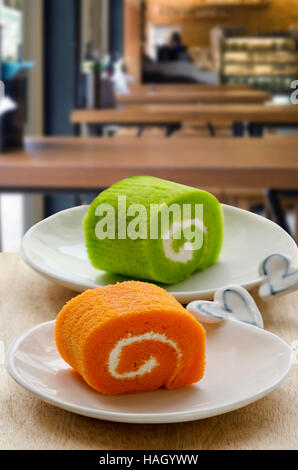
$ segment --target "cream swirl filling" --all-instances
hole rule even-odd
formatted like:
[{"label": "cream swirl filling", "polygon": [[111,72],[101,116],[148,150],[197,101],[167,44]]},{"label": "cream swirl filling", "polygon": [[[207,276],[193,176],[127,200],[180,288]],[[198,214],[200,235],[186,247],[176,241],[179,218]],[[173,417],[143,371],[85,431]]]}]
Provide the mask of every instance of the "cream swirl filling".
[{"label": "cream swirl filling", "polygon": [[139,377],[149,373],[156,367],[159,365],[158,359],[152,356],[141,366],[137,370],[129,372],[119,373],[117,371],[123,350],[125,347],[137,342],[148,341],[158,341],[169,345],[176,351],[177,357],[177,368],[179,364],[182,356],[181,350],[174,341],[168,338],[165,334],[161,334],[151,331],[144,334],[136,336],[129,336],[118,341],[117,343],[110,353],[108,361],[108,366],[109,372],[111,376],[118,379]]},{"label": "cream swirl filling", "polygon": [[192,241],[186,240],[177,252],[173,248],[173,241],[175,232],[181,231],[181,227],[184,232],[194,226],[198,231],[201,234],[199,239],[200,247],[202,246],[203,240],[203,232],[207,232],[201,219],[190,219],[188,220],[184,220],[181,225],[181,221],[174,222],[171,226],[168,232],[165,233],[163,237],[163,249],[166,257],[172,261],[180,263],[186,263],[193,259],[194,250],[199,248],[194,246],[194,242]]}]

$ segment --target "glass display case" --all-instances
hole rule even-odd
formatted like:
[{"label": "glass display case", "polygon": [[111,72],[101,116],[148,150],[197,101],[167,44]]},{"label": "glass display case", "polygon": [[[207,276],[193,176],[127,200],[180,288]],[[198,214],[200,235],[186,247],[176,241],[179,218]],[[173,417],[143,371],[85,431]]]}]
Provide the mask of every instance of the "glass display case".
[{"label": "glass display case", "polygon": [[295,39],[290,37],[273,36],[271,37],[240,37],[226,38],[222,40],[221,53],[221,75],[223,83],[234,84],[247,84],[254,87],[274,92],[284,92],[289,91],[291,82],[298,76],[298,56],[297,43]]}]

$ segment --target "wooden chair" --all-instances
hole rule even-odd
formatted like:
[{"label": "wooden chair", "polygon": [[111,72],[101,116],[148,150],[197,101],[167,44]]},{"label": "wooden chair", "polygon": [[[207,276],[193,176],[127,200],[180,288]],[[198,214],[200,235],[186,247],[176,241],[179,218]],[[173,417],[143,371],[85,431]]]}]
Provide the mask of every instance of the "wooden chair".
[{"label": "wooden chair", "polygon": [[294,212],[295,220],[294,238],[297,244],[298,244],[298,198],[296,197],[292,197],[294,198],[289,197],[281,201],[281,203],[285,212],[291,210]]},{"label": "wooden chair", "polygon": [[231,130],[232,126],[232,122],[223,122],[201,123],[189,121],[188,123],[187,121],[182,124],[181,130],[176,132],[174,136],[181,137],[192,137],[196,136],[201,137],[208,137],[212,136],[223,137],[231,137],[232,133]]},{"label": "wooden chair", "polygon": [[136,127],[126,127],[122,126],[124,127],[119,127],[119,128],[114,135],[114,137],[137,137],[138,132],[138,128]]},{"label": "wooden chair", "polygon": [[223,190],[225,202],[230,205],[246,210],[251,210],[252,206],[256,205],[260,205],[264,207],[266,213],[266,200],[263,192],[264,191],[252,188],[227,188]]}]

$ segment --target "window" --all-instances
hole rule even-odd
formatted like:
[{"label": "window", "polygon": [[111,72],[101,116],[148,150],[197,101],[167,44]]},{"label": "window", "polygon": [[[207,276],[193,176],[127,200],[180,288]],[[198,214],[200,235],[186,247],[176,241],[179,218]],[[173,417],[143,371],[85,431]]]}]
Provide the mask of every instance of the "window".
[{"label": "window", "polygon": [[15,60],[19,57],[21,52],[22,36],[22,0],[0,0],[0,21],[2,32],[2,55],[3,59],[8,60]]}]

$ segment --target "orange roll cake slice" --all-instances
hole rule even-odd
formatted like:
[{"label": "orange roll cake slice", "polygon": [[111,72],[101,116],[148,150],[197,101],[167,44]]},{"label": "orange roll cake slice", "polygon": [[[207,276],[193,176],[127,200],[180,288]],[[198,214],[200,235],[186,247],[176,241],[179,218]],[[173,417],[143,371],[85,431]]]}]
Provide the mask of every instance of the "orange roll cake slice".
[{"label": "orange roll cake slice", "polygon": [[203,377],[205,364],[205,330],[186,309],[181,306],[172,295],[156,285],[140,282],[130,281],[86,291],[69,301],[61,310],[56,321],[55,332],[56,343],[59,354],[73,369],[77,371],[92,388],[105,394],[116,394],[131,393],[154,390],[164,386],[169,389],[186,386],[198,381]]}]

